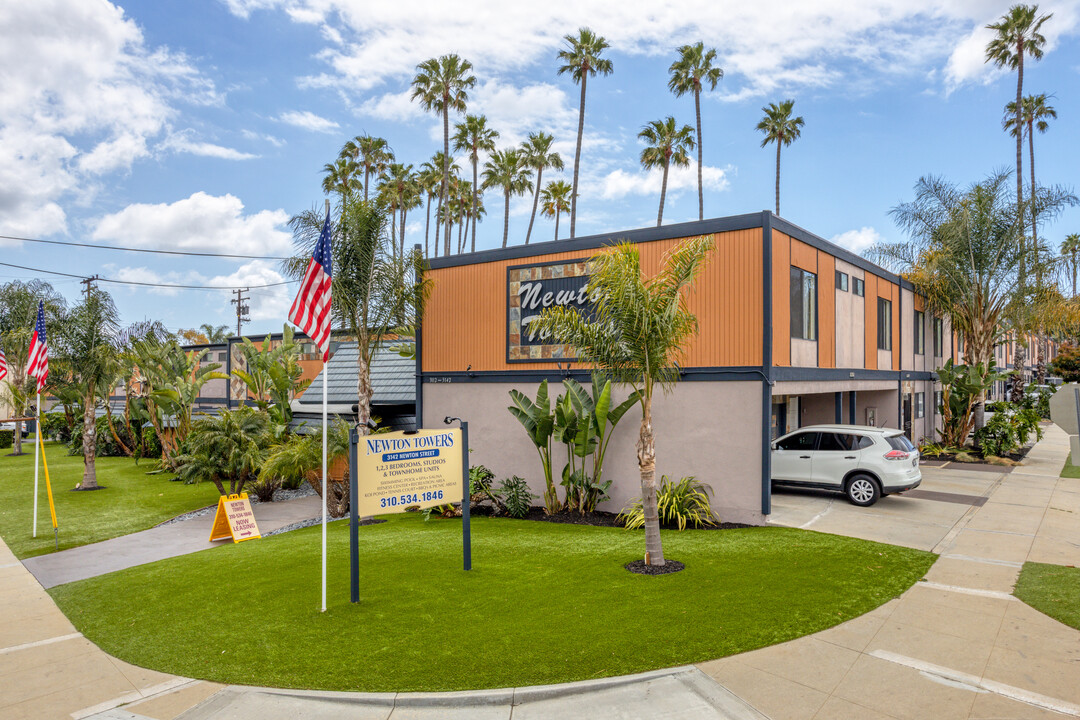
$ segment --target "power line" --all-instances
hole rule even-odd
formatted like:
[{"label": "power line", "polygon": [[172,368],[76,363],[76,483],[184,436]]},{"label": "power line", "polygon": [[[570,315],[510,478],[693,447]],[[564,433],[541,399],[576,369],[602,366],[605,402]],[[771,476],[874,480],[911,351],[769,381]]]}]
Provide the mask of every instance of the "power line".
[{"label": "power line", "polygon": [[179,251],[102,245],[64,241],[60,241],[2,235],[0,235],[0,239],[37,243],[90,248],[94,249],[185,256],[244,259],[263,260],[276,260],[281,261],[293,259],[288,257],[272,256],[261,256],[238,254],[227,254]]},{"label": "power line", "polygon": [[[145,282],[95,277],[95,281],[117,284],[180,289],[207,290],[221,290],[234,291],[234,286],[208,286]],[[8,263],[0,262],[0,266],[10,267],[37,273],[42,273],[84,280],[86,276],[42,269]],[[281,282],[250,286],[250,288],[266,288],[282,286],[298,282],[298,280],[287,280]]]}]

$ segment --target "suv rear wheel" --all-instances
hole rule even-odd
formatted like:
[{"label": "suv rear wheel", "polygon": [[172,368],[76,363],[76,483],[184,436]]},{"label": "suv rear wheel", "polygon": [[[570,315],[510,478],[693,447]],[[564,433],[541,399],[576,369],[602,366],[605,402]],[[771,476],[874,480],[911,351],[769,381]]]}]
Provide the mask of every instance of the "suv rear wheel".
[{"label": "suv rear wheel", "polygon": [[863,474],[858,474],[849,479],[845,486],[845,493],[852,504],[863,507],[873,505],[881,496],[881,491],[876,481],[870,476]]}]

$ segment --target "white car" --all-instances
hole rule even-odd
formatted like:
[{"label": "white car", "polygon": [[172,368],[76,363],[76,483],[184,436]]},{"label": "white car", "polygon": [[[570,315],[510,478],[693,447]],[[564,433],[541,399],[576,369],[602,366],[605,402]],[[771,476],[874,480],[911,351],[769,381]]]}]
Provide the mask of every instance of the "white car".
[{"label": "white car", "polygon": [[839,425],[818,425],[801,428],[772,442],[772,479],[774,484],[842,491],[854,505],[871,506],[882,496],[913,489],[921,483],[918,450],[900,430],[865,426]]}]

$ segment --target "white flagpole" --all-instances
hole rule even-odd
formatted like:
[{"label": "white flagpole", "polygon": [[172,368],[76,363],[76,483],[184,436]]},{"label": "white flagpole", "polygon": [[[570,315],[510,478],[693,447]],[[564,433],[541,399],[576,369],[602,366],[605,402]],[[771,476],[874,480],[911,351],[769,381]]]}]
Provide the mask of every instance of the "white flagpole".
[{"label": "white flagpole", "polygon": [[41,419],[40,415],[41,399],[40,390],[37,394],[35,441],[34,488],[33,513],[33,530],[32,537],[36,538],[36,534],[38,513],[38,487],[39,467],[41,448]]},{"label": "white flagpole", "polygon": [[322,374],[323,378],[322,389],[322,516],[322,612],[326,611],[327,556],[327,497],[329,489],[327,482],[327,388],[328,384],[327,365],[324,355]]}]

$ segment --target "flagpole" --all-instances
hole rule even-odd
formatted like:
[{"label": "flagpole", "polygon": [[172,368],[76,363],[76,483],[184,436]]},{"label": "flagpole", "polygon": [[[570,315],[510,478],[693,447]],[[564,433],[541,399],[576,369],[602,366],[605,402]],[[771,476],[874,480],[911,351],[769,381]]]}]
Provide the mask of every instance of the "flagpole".
[{"label": "flagpole", "polygon": [[327,580],[327,497],[329,489],[327,482],[327,448],[328,444],[327,435],[327,391],[328,383],[326,358],[324,354],[322,374],[323,378],[322,389],[322,516],[322,612],[326,612]]},{"label": "flagpole", "polygon": [[40,415],[41,397],[40,390],[37,394],[36,419],[35,436],[35,456],[34,479],[33,521],[33,530],[32,537],[36,538],[38,511],[38,490],[39,466],[41,449],[41,420]]}]

